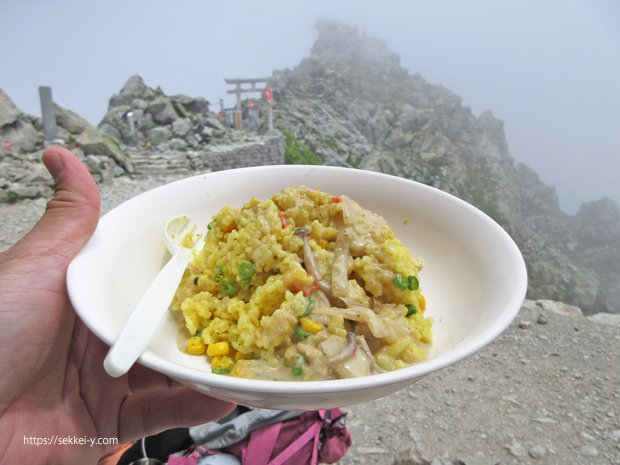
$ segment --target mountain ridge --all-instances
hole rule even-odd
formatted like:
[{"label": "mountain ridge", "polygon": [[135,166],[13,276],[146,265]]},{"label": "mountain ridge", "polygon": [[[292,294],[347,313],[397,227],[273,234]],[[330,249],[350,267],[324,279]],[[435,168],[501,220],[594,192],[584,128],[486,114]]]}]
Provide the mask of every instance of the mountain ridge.
[{"label": "mountain ridge", "polygon": [[442,86],[428,83],[421,75],[409,73],[381,39],[369,38],[344,23],[322,20],[317,24],[318,38],[309,55],[295,68],[276,72],[274,88],[279,107],[276,126],[310,148],[321,162],[373,170],[411,179],[446,191],[478,207],[503,226],[516,241],[526,258],[530,280],[529,295],[568,301],[584,309],[586,313],[620,311],[620,211],[613,200],[605,198],[583,204],[575,216],[562,211],[554,188],[544,183],[533,169],[524,164],[515,162],[508,149],[503,123],[488,110],[476,117],[459,96]]}]

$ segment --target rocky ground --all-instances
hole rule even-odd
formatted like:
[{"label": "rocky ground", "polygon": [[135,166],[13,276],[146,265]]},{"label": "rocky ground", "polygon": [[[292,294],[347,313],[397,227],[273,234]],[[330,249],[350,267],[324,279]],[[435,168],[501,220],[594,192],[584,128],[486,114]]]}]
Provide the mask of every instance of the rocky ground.
[{"label": "rocky ground", "polygon": [[[620,464],[620,363],[620,328],[617,316],[585,318],[573,307],[547,301],[526,301],[522,310],[508,330],[493,343],[465,361],[426,378],[396,394],[370,403],[347,408],[354,444],[340,464],[415,465],[568,464]],[[45,209],[45,200],[39,199],[0,205],[0,250],[6,249],[28,230]],[[102,187],[104,212],[131,196],[174,179],[164,176],[138,180],[119,178]]]}]

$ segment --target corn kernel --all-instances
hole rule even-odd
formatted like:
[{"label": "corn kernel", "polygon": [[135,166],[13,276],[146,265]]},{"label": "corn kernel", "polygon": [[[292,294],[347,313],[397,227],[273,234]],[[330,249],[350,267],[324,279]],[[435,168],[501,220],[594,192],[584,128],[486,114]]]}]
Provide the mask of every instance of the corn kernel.
[{"label": "corn kernel", "polygon": [[300,324],[303,329],[308,332],[312,334],[316,334],[317,333],[323,329],[323,325],[312,320],[306,317],[304,317],[300,319]]},{"label": "corn kernel", "polygon": [[234,363],[230,358],[231,357],[223,356],[216,356],[211,359],[211,365],[212,369],[223,368],[230,369],[233,367]]},{"label": "corn kernel", "polygon": [[203,355],[207,349],[206,345],[200,336],[194,336],[189,338],[186,347],[186,353],[193,355]]},{"label": "corn kernel", "polygon": [[214,357],[222,355],[227,355],[230,350],[228,342],[224,341],[215,343],[209,345],[207,349],[207,355],[210,357]]},{"label": "corn kernel", "polygon": [[426,306],[426,300],[423,294],[420,293],[418,296],[418,301],[420,310],[423,311],[425,310]]}]

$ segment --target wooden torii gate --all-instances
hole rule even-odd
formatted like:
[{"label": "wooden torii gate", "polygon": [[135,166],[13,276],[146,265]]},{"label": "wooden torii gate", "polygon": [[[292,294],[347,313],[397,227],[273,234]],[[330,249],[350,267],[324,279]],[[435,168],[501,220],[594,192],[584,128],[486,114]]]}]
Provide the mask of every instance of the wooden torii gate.
[{"label": "wooden torii gate", "polygon": [[[229,94],[236,94],[236,99],[235,124],[236,129],[241,129],[242,125],[241,95],[247,93],[262,93],[268,88],[267,86],[269,82],[273,81],[273,78],[269,77],[270,78],[252,78],[244,79],[240,78],[232,79],[225,79],[226,84],[235,85],[235,89],[226,91]],[[271,103],[268,106],[268,129],[273,130],[273,109]],[[256,84],[264,84],[264,86],[259,88]],[[244,85],[248,85],[251,87],[244,87]]]}]

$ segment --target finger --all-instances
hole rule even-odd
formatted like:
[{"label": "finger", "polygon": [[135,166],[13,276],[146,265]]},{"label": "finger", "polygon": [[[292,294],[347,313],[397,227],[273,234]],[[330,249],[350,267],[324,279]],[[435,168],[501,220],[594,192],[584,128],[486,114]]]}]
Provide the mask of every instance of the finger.
[{"label": "finger", "polygon": [[97,185],[87,169],[76,156],[68,150],[61,147],[51,147],[44,151],[42,161],[54,179],[54,196],[48,203],[47,208],[43,216],[31,231],[17,244],[17,248],[23,253],[40,256],[43,251],[45,256],[55,256],[60,258],[59,268],[65,268],[71,260],[89,239],[93,233],[98,223],[100,207],[100,197]]},{"label": "finger", "polygon": [[130,396],[124,401],[119,427],[119,435],[122,441],[135,439],[160,432],[164,430],[176,427],[188,427],[220,419],[232,411],[236,405],[227,402],[212,398],[188,388],[176,389],[158,392],[147,392]]}]

